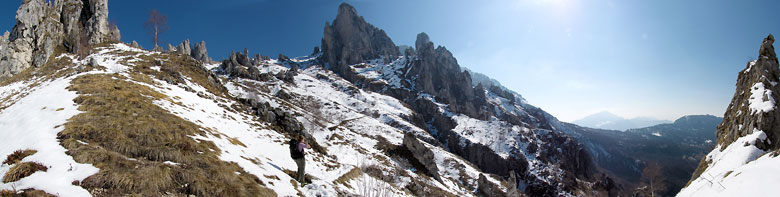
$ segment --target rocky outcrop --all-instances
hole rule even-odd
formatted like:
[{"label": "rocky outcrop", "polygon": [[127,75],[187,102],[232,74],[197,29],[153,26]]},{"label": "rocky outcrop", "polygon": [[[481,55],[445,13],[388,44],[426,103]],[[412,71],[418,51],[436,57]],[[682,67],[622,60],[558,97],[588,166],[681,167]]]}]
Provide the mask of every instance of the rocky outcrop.
[{"label": "rocky outcrop", "polygon": [[63,45],[70,53],[75,53],[87,45],[118,40],[121,36],[117,27],[110,28],[107,21],[108,13],[108,5],[107,0],[58,0],[54,1],[36,0],[24,1],[17,11],[16,24],[7,39],[4,49],[0,54],[0,77],[5,77],[17,74],[23,70],[32,66],[39,67],[47,63],[57,47]]},{"label": "rocky outcrop", "polygon": [[441,180],[434,156],[434,153],[429,149],[412,134],[407,132],[404,136],[403,141],[403,146],[407,148],[411,152],[415,159],[416,159],[423,165],[433,178],[437,179],[437,180],[441,181]]},{"label": "rocky outcrop", "polygon": [[82,10],[81,20],[85,28],[83,29],[87,32],[88,40],[89,44],[96,44],[104,42],[110,41],[112,31],[109,27],[108,20],[108,0],[81,0],[84,2],[84,6]]},{"label": "rocky outcrop", "polygon": [[328,64],[330,69],[348,79],[349,80],[352,74],[349,65],[361,63],[367,60],[376,59],[382,57],[393,59],[401,54],[398,49],[384,31],[366,22],[363,17],[358,15],[354,7],[343,2],[339,7],[337,16],[332,25],[326,22],[321,46],[322,52],[321,61]]},{"label": "rocky outcrop", "polygon": [[206,46],[206,42],[204,41],[199,42],[201,43],[196,43],[192,48],[192,50],[190,54],[193,58],[202,62],[206,62],[209,63],[213,60],[209,57],[208,52]]},{"label": "rocky outcrop", "polygon": [[[747,63],[745,68],[738,75],[736,86],[736,90],[730,103],[724,115],[723,121],[717,127],[716,135],[718,144],[723,149],[741,137],[751,134],[756,131],[763,131],[767,137],[765,141],[756,143],[756,147],[766,151],[780,149],[780,114],[780,110],[776,105],[780,98],[780,86],[777,86],[778,80],[780,76],[780,69],[773,45],[775,38],[770,34],[762,41],[757,59]],[[695,180],[703,172],[707,165],[701,165],[694,173],[692,179]],[[701,161],[705,162],[706,158]]]},{"label": "rocky outcrop", "polygon": [[136,41],[135,40],[129,45],[132,47],[142,49],[142,45],[141,47],[140,44]]},{"label": "rocky outcrop", "polygon": [[188,38],[178,45],[174,46],[168,43],[168,50],[165,52],[171,53],[175,53],[189,56],[196,60],[206,63],[211,63],[212,59],[208,55],[205,41],[199,42],[201,43],[191,44]]},{"label": "rocky outcrop", "polygon": [[191,49],[191,45],[189,39],[185,39],[181,44],[176,47],[176,52],[180,54],[187,55],[191,55],[192,51]]},{"label": "rocky outcrop", "polygon": [[487,180],[487,178],[484,174],[480,174],[478,180],[478,189],[477,194],[482,196],[505,197],[518,197],[523,196],[523,193],[518,190],[517,185],[517,179],[514,171],[511,171],[508,180],[506,180],[506,192],[501,190],[500,186],[493,183]]},{"label": "rocky outcrop", "polygon": [[167,46],[167,50],[164,52],[172,53],[177,52],[177,48],[171,44],[169,43]]},{"label": "rocky outcrop", "polygon": [[[245,50],[244,53],[237,53],[233,52],[228,59],[223,60],[219,67],[220,74],[224,74],[231,78],[242,78],[255,80],[262,81],[267,81],[275,77],[269,73],[262,73],[257,69],[258,64],[254,64],[262,61],[255,59],[262,56],[256,54],[255,58],[251,58],[247,55],[249,51]],[[285,76],[289,75],[287,71],[283,72],[278,72],[277,78],[283,79]]]}]

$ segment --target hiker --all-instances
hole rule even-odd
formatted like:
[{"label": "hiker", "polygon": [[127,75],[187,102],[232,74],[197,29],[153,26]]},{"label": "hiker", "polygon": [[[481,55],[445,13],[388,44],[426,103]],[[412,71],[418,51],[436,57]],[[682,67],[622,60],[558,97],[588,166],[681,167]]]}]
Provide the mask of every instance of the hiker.
[{"label": "hiker", "polygon": [[291,157],[293,158],[296,163],[298,167],[296,179],[299,183],[305,184],[305,154],[304,150],[311,147],[307,144],[303,135],[299,135],[297,140],[293,139],[290,144]]}]

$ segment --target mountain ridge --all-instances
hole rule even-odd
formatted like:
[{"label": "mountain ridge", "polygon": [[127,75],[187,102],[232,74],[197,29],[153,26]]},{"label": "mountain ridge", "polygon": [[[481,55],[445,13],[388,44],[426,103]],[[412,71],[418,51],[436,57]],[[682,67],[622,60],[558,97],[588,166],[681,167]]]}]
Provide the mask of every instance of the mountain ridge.
[{"label": "mountain ridge", "polygon": [[625,130],[630,129],[647,127],[659,124],[668,123],[673,121],[654,119],[656,118],[642,117],[638,117],[629,119],[618,116],[607,111],[603,111],[598,113],[592,114],[577,120],[572,121],[572,123],[579,125],[593,128],[606,129],[625,131]]}]

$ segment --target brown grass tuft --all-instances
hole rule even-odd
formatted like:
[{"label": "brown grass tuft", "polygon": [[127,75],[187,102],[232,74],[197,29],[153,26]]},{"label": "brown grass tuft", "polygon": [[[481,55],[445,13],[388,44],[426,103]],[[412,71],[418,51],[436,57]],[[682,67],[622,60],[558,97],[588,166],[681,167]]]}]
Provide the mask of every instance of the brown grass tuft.
[{"label": "brown grass tuft", "polygon": [[38,152],[35,150],[25,149],[27,150],[19,150],[15,151],[11,154],[7,156],[7,157],[3,162],[3,164],[6,164],[11,165],[16,163],[20,161],[26,157],[34,154]]},{"label": "brown grass tuft", "polygon": [[48,168],[39,163],[35,162],[22,162],[24,163],[19,163],[10,168],[3,178],[3,183],[8,183],[17,181],[25,177],[29,176],[38,171],[44,171],[48,170]]}]

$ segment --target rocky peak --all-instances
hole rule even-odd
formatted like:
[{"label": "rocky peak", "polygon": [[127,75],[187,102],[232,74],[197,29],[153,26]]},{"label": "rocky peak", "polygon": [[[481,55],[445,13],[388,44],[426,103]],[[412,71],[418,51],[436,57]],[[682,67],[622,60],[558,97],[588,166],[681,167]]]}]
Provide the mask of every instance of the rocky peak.
[{"label": "rocky peak", "polygon": [[776,102],[780,100],[780,87],[776,85],[780,76],[780,69],[773,45],[774,38],[771,34],[763,40],[757,59],[747,63],[745,69],[739,73],[736,86],[736,90],[732,100],[724,115],[723,121],[717,128],[718,143],[724,147],[730,144],[740,137],[750,134],[757,130],[765,132],[769,140],[765,143],[757,146],[763,149],[775,149],[780,148],[776,142],[780,142],[780,110],[777,109]]},{"label": "rocky peak", "polygon": [[348,4],[343,3],[339,6],[337,16],[332,25],[326,22],[321,47],[323,55],[319,58],[323,63],[327,63],[330,69],[350,80],[351,71],[348,66],[354,64],[361,63],[367,60],[376,59],[382,57],[393,59],[401,54],[397,47],[387,35],[384,31],[366,22],[363,17],[359,16],[355,8]]},{"label": "rocky peak", "polygon": [[111,41],[119,41],[119,31],[117,27],[110,28],[107,21],[108,13],[108,5],[107,0],[57,0],[53,1],[39,0],[25,0],[19,7],[16,18],[17,22],[9,36],[7,42],[0,42],[5,50],[0,53],[0,77],[5,77],[17,74],[30,66],[40,67],[49,60],[57,46],[64,45],[68,52],[75,53],[84,46]]},{"label": "rocky peak", "polygon": [[432,41],[431,43],[429,36],[425,33],[423,32],[418,34],[415,42],[415,46],[417,51],[417,55],[424,55],[424,53],[432,53],[434,50],[434,46]]}]

